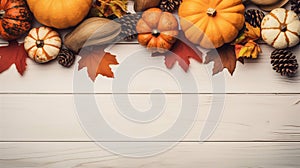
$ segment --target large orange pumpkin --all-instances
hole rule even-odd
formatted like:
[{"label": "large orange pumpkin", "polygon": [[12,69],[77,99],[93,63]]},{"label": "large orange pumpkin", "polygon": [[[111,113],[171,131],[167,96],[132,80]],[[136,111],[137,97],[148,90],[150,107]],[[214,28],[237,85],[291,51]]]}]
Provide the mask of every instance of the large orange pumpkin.
[{"label": "large orange pumpkin", "polygon": [[176,19],[172,14],[168,12],[164,12],[161,10],[157,8],[150,8],[143,13],[142,17],[138,22],[136,28],[136,29],[138,33],[138,40],[141,45],[145,46],[150,50],[153,52],[158,52],[162,53],[168,51],[172,46],[175,41],[178,34],[178,23]]},{"label": "large orange pumpkin", "polygon": [[27,2],[36,19],[41,23],[47,26],[62,29],[74,26],[81,22],[88,13],[92,4],[92,0],[27,0]]},{"label": "large orange pumpkin", "polygon": [[239,30],[243,29],[245,19],[244,16],[244,12],[245,8],[241,0],[184,0],[180,6],[178,13],[180,17],[180,22],[182,29],[185,33],[186,37],[192,42],[201,46],[205,48],[217,48],[221,46],[225,43],[228,43],[235,39],[238,34]]},{"label": "large orange pumpkin", "polygon": [[18,38],[27,32],[31,27],[32,16],[30,11],[29,10],[25,1],[26,0],[0,0],[0,34],[2,39],[7,40],[13,40]]}]

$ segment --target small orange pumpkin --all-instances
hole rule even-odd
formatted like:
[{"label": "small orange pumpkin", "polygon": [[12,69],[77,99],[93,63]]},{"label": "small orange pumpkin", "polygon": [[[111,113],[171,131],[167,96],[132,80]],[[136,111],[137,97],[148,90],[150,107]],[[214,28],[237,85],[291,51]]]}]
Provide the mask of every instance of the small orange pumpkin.
[{"label": "small orange pumpkin", "polygon": [[25,0],[3,0],[1,1],[0,2],[0,36],[5,40],[13,40],[18,38],[27,32],[31,27],[32,15],[27,5]]},{"label": "small orange pumpkin", "polygon": [[157,8],[150,8],[143,13],[142,17],[138,22],[136,28],[136,29],[138,33],[138,40],[141,45],[145,46],[150,50],[153,52],[158,52],[163,53],[169,50],[172,46],[176,40],[176,38],[178,34],[178,24],[177,20],[171,13],[167,12],[161,12],[163,11]]},{"label": "small orange pumpkin", "polygon": [[229,43],[235,39],[241,29],[243,28],[245,19],[244,14],[245,7],[242,3],[242,0],[184,0],[180,6],[178,13],[180,17],[180,21],[181,27],[184,32],[186,37],[192,42],[201,46],[205,48],[217,48],[221,46],[225,43]]}]

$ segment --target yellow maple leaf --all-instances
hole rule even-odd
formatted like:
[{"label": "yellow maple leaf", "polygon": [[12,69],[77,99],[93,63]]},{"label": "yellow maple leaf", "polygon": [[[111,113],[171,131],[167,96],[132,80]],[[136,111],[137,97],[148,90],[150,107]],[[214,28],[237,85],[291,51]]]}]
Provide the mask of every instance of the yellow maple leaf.
[{"label": "yellow maple leaf", "polygon": [[250,40],[244,45],[236,45],[236,54],[237,58],[253,58],[253,59],[257,58],[259,54],[261,51],[261,49],[258,44],[253,41],[254,40]]},{"label": "yellow maple leaf", "polygon": [[246,26],[244,31],[241,36],[236,39],[234,43],[235,44],[242,44],[246,43],[250,40],[254,41],[259,39],[261,36],[261,29],[258,27],[254,27],[250,25],[250,24],[246,22]]}]

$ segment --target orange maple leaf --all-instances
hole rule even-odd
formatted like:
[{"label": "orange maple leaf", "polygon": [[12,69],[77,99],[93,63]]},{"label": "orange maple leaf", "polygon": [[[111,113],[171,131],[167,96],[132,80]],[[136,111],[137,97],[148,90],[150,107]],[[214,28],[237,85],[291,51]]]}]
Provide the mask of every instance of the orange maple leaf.
[{"label": "orange maple leaf", "polygon": [[89,76],[94,82],[95,80],[99,74],[110,78],[114,78],[114,74],[111,69],[109,65],[118,65],[118,60],[117,62],[116,56],[103,50],[107,47],[105,46],[94,46],[90,47],[87,47],[83,48],[79,54],[81,57],[80,61],[78,62],[79,64],[78,70],[80,70],[86,67]]},{"label": "orange maple leaf", "polygon": [[213,72],[214,75],[218,73],[223,71],[224,68],[227,68],[229,72],[230,72],[232,76],[234,71],[235,71],[237,58],[236,59],[235,51],[235,47],[231,45],[226,44],[221,47],[216,49],[217,50],[212,50],[209,52],[208,52],[205,60],[205,64],[207,64],[213,61],[214,61],[214,65]]}]

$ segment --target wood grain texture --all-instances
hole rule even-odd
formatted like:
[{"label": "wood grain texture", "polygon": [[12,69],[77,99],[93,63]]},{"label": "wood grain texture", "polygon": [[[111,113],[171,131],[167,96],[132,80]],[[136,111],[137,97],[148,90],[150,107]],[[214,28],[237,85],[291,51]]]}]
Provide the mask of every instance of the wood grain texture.
[{"label": "wood grain texture", "polygon": [[[212,64],[206,65],[200,64],[192,60],[189,72],[185,73],[177,64],[170,70],[165,67],[163,57],[150,57],[150,53],[140,46],[136,44],[122,44],[106,49],[116,55],[120,64],[117,66],[111,66],[115,73],[116,79],[110,79],[99,76],[94,85],[92,84],[85,69],[81,71],[77,72],[77,63],[73,68],[67,69],[62,67],[55,61],[42,66],[28,60],[28,69],[23,77],[19,77],[13,65],[10,70],[5,72],[0,75],[0,93],[72,93],[76,92],[87,93],[110,93],[114,92],[133,93],[150,93],[155,89],[159,89],[166,93],[300,93],[300,74],[293,78],[288,78],[284,77],[272,70],[269,57],[272,48],[264,45],[262,47],[264,52],[258,60],[250,61],[246,61],[245,65],[238,63],[237,68],[233,76],[230,76],[226,69],[223,73],[211,77],[211,72]],[[95,88],[89,90],[84,88],[78,91],[74,90],[74,84],[86,81],[84,84],[93,86]],[[182,89],[183,84],[177,83],[184,80],[196,84],[197,89]],[[213,90],[216,83],[226,88],[217,91]],[[115,85],[129,89],[118,90],[114,88]],[[299,47],[294,53],[300,53]]]},{"label": "wood grain texture", "polygon": [[[0,168],[7,168],[137,168],[180,168],[184,167],[235,168],[293,168],[300,167],[300,77],[299,73],[293,78],[282,77],[271,69],[270,54],[274,49],[265,45],[261,45],[263,52],[258,60],[246,60],[244,65],[238,63],[234,75],[230,76],[226,69],[222,74],[211,77],[212,64],[206,65],[199,64],[192,59],[190,69],[187,74],[176,64],[172,70],[165,68],[163,57],[150,57],[150,53],[135,42],[129,43],[122,43],[106,48],[110,52],[116,55],[120,65],[111,67],[115,73],[116,79],[99,77],[93,85],[90,81],[85,70],[78,72],[78,64],[69,69],[61,67],[56,61],[43,65],[39,65],[28,59],[25,75],[21,77],[13,66],[7,71],[0,74]],[[198,115],[194,118],[188,115],[182,118],[184,122],[194,124],[185,137],[180,139],[170,136],[172,141],[154,141],[153,151],[165,144],[171,142],[177,143],[176,147],[154,156],[137,159],[111,153],[102,149],[97,145],[109,143],[118,148],[125,144],[133,144],[140,147],[126,149],[137,155],[147,147],[147,143],[139,138],[160,133],[164,129],[169,128],[178,118],[179,114],[187,114],[188,109],[182,110],[182,101],[189,101],[194,100],[196,95],[198,104],[193,104],[192,108],[198,109]],[[115,129],[127,135],[137,137],[136,141],[128,142],[113,138],[106,141],[91,142],[92,139],[78,114],[77,104],[74,97],[95,97],[97,107],[101,110],[101,114],[111,125]],[[129,121],[117,113],[129,107],[141,111],[146,111],[156,105],[161,96],[165,96],[165,101],[161,115],[150,123],[145,124]],[[205,143],[197,143],[205,125],[213,125],[215,121],[207,119],[213,106],[217,107],[224,103],[223,112],[216,128],[213,133]],[[121,100],[118,104],[113,100],[114,96],[128,96],[130,104],[125,100]],[[181,80],[196,84],[196,89],[185,87],[189,84],[179,84]],[[292,49],[299,61],[300,47]],[[129,11],[133,12],[133,1],[129,1]],[[86,80],[85,85],[78,88],[76,84]],[[105,131],[94,123],[90,122],[95,125],[94,130]],[[0,40],[0,46],[5,46],[9,43]],[[70,30],[64,30],[60,32],[63,37]],[[218,86],[224,86],[223,90],[213,90]],[[225,96],[225,101],[221,100],[222,96]],[[40,26],[36,22],[33,26]],[[256,8],[252,5],[248,8]]]},{"label": "wood grain texture", "polygon": [[[114,168],[155,168],[160,167],[169,168],[195,167],[226,168],[258,168],[262,167],[266,168],[270,167],[275,168],[294,168],[300,166],[299,155],[300,152],[299,143],[216,143],[206,143],[202,144],[196,143],[180,143],[173,148],[163,153],[150,157],[132,158],[115,155],[104,150],[93,143],[50,143],[47,142],[43,143],[0,143],[0,164],[1,168],[17,168],[21,167],[32,168],[40,167],[55,168],[61,167],[68,168]],[[158,147],[162,143],[157,143]]]},{"label": "wood grain texture", "polygon": [[[224,102],[224,109],[221,118],[215,131],[207,141],[300,141],[300,106],[299,102],[300,98],[300,94],[277,95],[275,94],[229,94],[225,95],[225,100],[212,98],[222,95],[200,94],[190,94],[186,95],[178,94],[168,94],[164,95],[156,94],[152,95],[146,94],[115,95],[111,94],[90,95],[82,94],[77,95],[53,94],[26,94],[22,95],[0,94],[0,141],[88,141],[91,139],[84,133],[85,124],[79,114],[91,115],[90,110],[80,111],[76,110],[75,96],[83,96],[87,100],[80,103],[90,103],[89,97],[94,98],[99,111],[98,119],[102,117],[109,123],[112,128],[134,137],[153,136],[157,135],[163,130],[171,128],[178,119],[182,120],[186,123],[193,124],[192,128],[184,139],[171,139],[175,141],[181,140],[194,141],[199,140],[200,133],[202,133],[205,124],[211,124],[215,123],[207,118],[211,111],[212,106],[219,106]],[[131,108],[142,111],[152,108],[161,104],[154,100],[161,100],[161,96],[165,96],[164,100],[163,109],[159,109],[161,113],[156,120],[143,124],[129,120],[119,113]],[[188,113],[187,109],[182,109],[183,102],[188,102],[196,98],[200,102],[192,105],[196,108],[198,115],[194,118]],[[93,120],[93,117],[90,124],[95,124],[94,130],[105,131],[103,127],[99,126],[99,122]],[[118,103],[115,101],[118,96],[122,96]],[[179,114],[185,114],[189,114],[179,118]],[[108,139],[113,141],[118,139]]]}]

